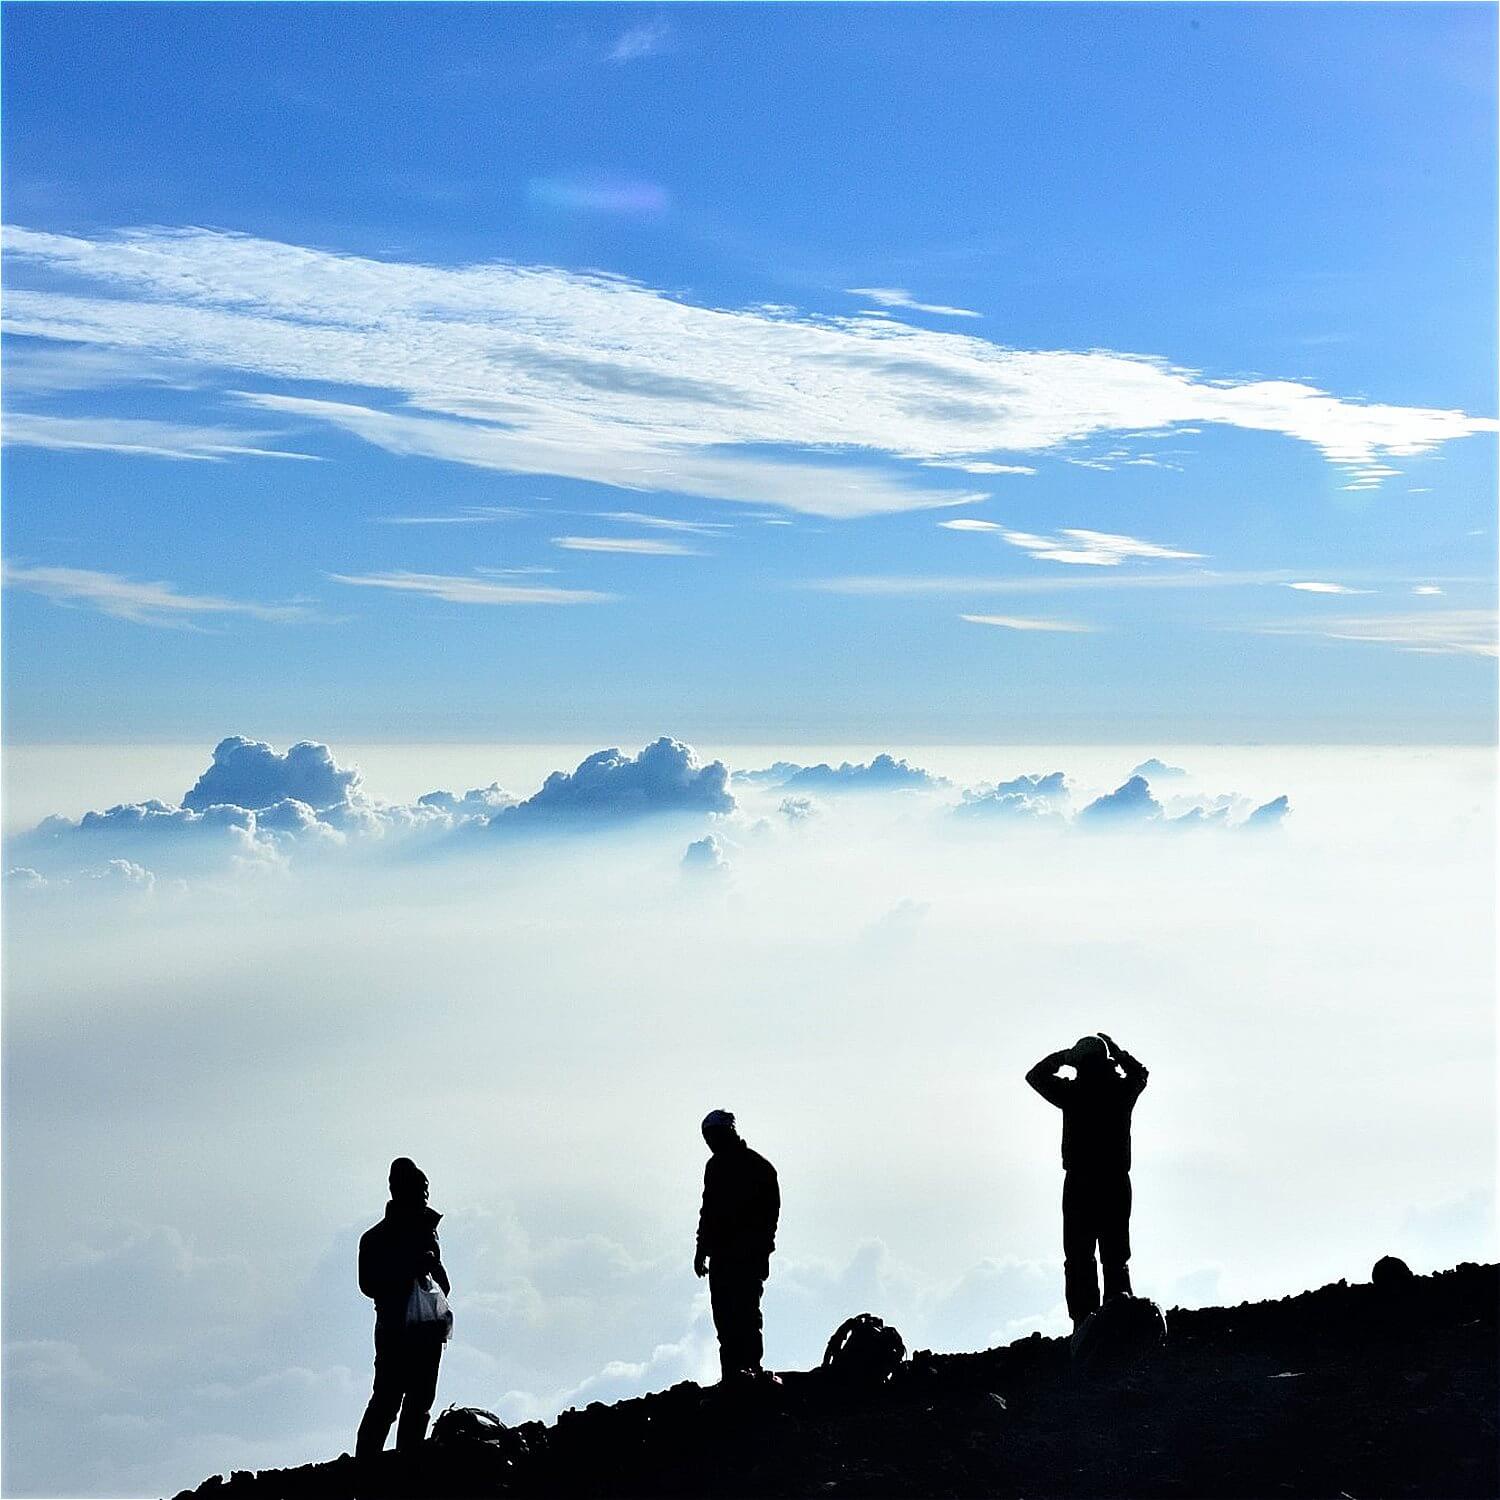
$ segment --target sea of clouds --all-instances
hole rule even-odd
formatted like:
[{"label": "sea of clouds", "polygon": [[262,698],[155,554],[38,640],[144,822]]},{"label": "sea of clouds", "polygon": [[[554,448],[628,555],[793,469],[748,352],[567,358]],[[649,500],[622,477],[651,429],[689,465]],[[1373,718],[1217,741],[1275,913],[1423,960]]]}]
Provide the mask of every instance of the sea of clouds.
[{"label": "sea of clouds", "polygon": [[[695,752],[677,741],[530,760],[480,747],[363,754],[228,737],[181,779],[143,779],[135,799],[88,811],[85,778],[5,840],[5,1471],[11,1494],[169,1493],[214,1471],[307,1461],[347,1450],[368,1390],[370,1309],[353,1282],[357,1235],[380,1215],[389,1160],[411,1154],[430,1174],[458,1316],[439,1399],[489,1406],[509,1421],[715,1374],[713,1331],[691,1260],[706,1110],[726,1106],[780,1170],[786,1208],[766,1301],[768,1360],[784,1367],[812,1364],[838,1321],[867,1309],[896,1322],[912,1348],[968,1349],[1066,1325],[1060,1298],[1058,1116],[1021,1081],[1036,1058],[1096,1028],[1112,1032],[1153,1070],[1136,1122],[1136,1286],[1170,1306],[1270,1295],[1366,1271],[1379,1253],[1404,1253],[1418,1269],[1494,1255],[1493,766],[1489,751],[1251,748]],[[13,760],[7,792],[46,805],[46,757]],[[150,761],[98,753],[97,781],[112,788]]]}]

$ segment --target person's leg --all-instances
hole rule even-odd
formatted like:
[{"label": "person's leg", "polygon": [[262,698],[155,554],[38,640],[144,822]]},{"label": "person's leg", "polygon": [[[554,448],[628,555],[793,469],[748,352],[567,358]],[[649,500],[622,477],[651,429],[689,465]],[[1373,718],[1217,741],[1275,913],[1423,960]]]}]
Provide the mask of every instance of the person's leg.
[{"label": "person's leg", "polygon": [[424,1331],[409,1341],[406,1357],[407,1374],[397,1433],[397,1448],[402,1451],[418,1446],[424,1441],[435,1396],[443,1345],[439,1336]]},{"label": "person's leg", "polygon": [[711,1256],[708,1276],[713,1319],[718,1339],[720,1352],[721,1378],[727,1380],[739,1371],[734,1275],[729,1263],[717,1256]]},{"label": "person's leg", "polygon": [[1089,1175],[1070,1169],[1065,1174],[1062,1200],[1065,1292],[1068,1313],[1076,1326],[1099,1307],[1099,1288],[1095,1257],[1097,1197]]},{"label": "person's leg", "polygon": [[762,1262],[748,1267],[745,1288],[745,1357],[746,1367],[758,1373],[763,1367],[764,1352],[762,1299],[769,1268],[768,1263]]},{"label": "person's leg", "polygon": [[1106,1184],[1101,1184],[1099,1227],[1099,1254],[1103,1272],[1104,1301],[1133,1295],[1128,1264],[1130,1256],[1129,1224],[1132,1200],[1132,1190],[1128,1172],[1123,1172]]},{"label": "person's leg", "polygon": [[404,1374],[400,1352],[389,1337],[382,1335],[377,1329],[375,1344],[374,1377],[371,1397],[358,1428],[355,1451],[357,1457],[363,1458],[378,1454],[382,1451],[402,1401]]}]

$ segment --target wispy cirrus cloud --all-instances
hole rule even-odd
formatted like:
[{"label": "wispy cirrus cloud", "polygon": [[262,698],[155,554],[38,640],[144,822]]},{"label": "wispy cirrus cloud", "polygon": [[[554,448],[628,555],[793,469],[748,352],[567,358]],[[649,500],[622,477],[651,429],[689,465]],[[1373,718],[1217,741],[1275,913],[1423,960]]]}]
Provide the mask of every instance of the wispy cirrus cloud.
[{"label": "wispy cirrus cloud", "polygon": [[1048,536],[1009,529],[1001,524],[973,518],[960,518],[936,523],[945,529],[992,534],[1037,559],[1071,565],[1116,566],[1130,559],[1185,560],[1201,558],[1204,554],[1173,548],[1127,536],[1078,528],[1063,528],[1056,535]]},{"label": "wispy cirrus cloud", "polygon": [[496,583],[491,578],[505,571],[520,572],[531,570],[482,570],[486,576],[470,575],[444,575],[399,571],[382,572],[354,575],[331,573],[327,575],[331,581],[346,585],[415,594],[455,604],[492,606],[573,605],[610,602],[616,595],[597,591]]},{"label": "wispy cirrus cloud", "polygon": [[782,462],[650,446],[636,433],[594,442],[547,431],[526,432],[468,421],[436,419],[350,404],[248,392],[243,399],[267,410],[324,421],[398,455],[440,459],[503,471],[569,477],[641,491],[662,490],[728,500],[767,502],[816,515],[842,518],[966,504],[987,498],[980,493],[922,489],[870,466]]},{"label": "wispy cirrus cloud", "polygon": [[657,20],[630,27],[619,35],[606,53],[606,60],[618,64],[625,64],[663,51],[669,43],[672,29],[664,22]]},{"label": "wispy cirrus cloud", "polygon": [[979,475],[998,475],[1003,474],[1034,475],[1037,471],[1034,466],[995,463],[990,461],[929,459],[923,461],[923,466],[931,468],[946,468]]},{"label": "wispy cirrus cloud", "polygon": [[988,614],[965,614],[959,617],[966,622],[1024,632],[1093,633],[1095,628],[1086,624],[1068,621]]},{"label": "wispy cirrus cloud", "polygon": [[1494,656],[1500,653],[1497,643],[1497,616],[1493,610],[1469,609],[1440,609],[1425,613],[1353,616],[1293,622],[1276,622],[1257,627],[1259,633],[1319,637],[1332,640],[1391,646],[1410,653]]},{"label": "wispy cirrus cloud", "polygon": [[[837,518],[972,501],[976,493],[934,485],[929,463],[1006,464],[1008,455],[1064,455],[1090,438],[1222,424],[1311,443],[1355,482],[1380,482],[1398,457],[1430,452],[1461,436],[1498,430],[1495,419],[1456,411],[1348,400],[1294,380],[1220,380],[1152,356],[1114,351],[1017,350],[971,334],[882,320],[703,306],[617,276],[499,263],[443,267],[351,256],[214,231],[152,229],[88,237],[9,229],[5,326],[10,333],[186,362],[303,388],[304,395],[250,393],[261,409],[350,433],[389,451],[523,473],[546,473],[624,487],[764,504]],[[565,180],[552,199],[592,211],[635,211],[659,200],[614,185]],[[327,386],[362,388],[366,405],[320,399]]]},{"label": "wispy cirrus cloud", "polygon": [[905,288],[881,287],[847,288],[849,295],[863,297],[882,307],[915,311],[937,316],[971,318],[977,318],[982,315],[973,310],[949,305],[925,303],[917,300]]},{"label": "wispy cirrus cloud", "polygon": [[683,533],[711,536],[732,528],[729,522],[690,522],[631,511],[615,511],[611,512],[592,512],[595,518],[626,524]]},{"label": "wispy cirrus cloud", "polygon": [[411,526],[482,525],[525,516],[528,512],[520,508],[497,506],[467,506],[454,513],[435,515],[390,515],[370,518],[378,524]]},{"label": "wispy cirrus cloud", "polygon": [[60,605],[89,608],[110,616],[140,624],[180,628],[196,628],[200,617],[236,615],[280,623],[307,621],[316,618],[315,611],[304,602],[264,603],[182,593],[172,582],[142,582],[107,572],[66,567],[34,566],[5,563],[2,576],[6,585],[39,594]]},{"label": "wispy cirrus cloud", "polygon": [[1291,589],[1303,592],[1326,595],[1354,595],[1370,593],[1371,590],[1352,587],[1338,583],[1309,580],[1288,582],[1285,586]]},{"label": "wispy cirrus cloud", "polygon": [[865,597],[894,596],[1013,594],[1038,595],[1062,592],[1149,589],[1187,590],[1255,586],[1284,583],[1288,575],[1283,571],[1254,571],[1224,572],[1202,569],[1185,572],[1134,572],[1013,576],[979,575],[843,575],[804,580],[799,586],[821,592]]},{"label": "wispy cirrus cloud", "polygon": [[90,417],[69,417],[8,411],[0,435],[5,445],[26,446],[62,451],[93,451],[185,461],[223,462],[232,457],[253,457],[316,461],[318,456],[262,446],[263,433],[151,420]]},{"label": "wispy cirrus cloud", "polygon": [[656,538],[615,538],[570,535],[551,538],[554,545],[565,550],[589,552],[658,556],[702,556],[701,552],[682,543]]}]

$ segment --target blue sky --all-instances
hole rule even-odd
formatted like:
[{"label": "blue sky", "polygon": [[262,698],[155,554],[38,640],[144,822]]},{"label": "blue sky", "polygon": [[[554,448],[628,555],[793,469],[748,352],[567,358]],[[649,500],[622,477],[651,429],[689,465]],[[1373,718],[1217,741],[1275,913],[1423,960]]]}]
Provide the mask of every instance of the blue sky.
[{"label": "blue sky", "polygon": [[5,6],[7,737],[13,741],[263,738],[868,740],[1473,740],[1491,736],[1495,703],[1495,11],[1489,7],[133,7]]}]

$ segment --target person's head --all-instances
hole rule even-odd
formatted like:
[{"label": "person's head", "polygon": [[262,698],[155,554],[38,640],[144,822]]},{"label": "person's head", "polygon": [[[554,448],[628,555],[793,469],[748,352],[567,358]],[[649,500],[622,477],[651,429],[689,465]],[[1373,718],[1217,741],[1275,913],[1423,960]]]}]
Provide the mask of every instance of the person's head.
[{"label": "person's head", "polygon": [[1097,1035],[1089,1035],[1079,1039],[1071,1050],[1071,1060],[1080,1072],[1102,1070],[1110,1063],[1110,1054],[1107,1044]]},{"label": "person's head", "polygon": [[425,1205],[428,1198],[429,1184],[426,1176],[410,1158],[401,1157],[394,1160],[391,1165],[389,1175],[389,1187],[392,1201],[410,1205]]},{"label": "person's head", "polygon": [[701,1128],[703,1137],[710,1150],[716,1153],[734,1144],[738,1139],[735,1116],[730,1110],[714,1109],[703,1119]]}]

